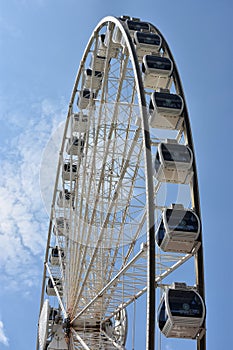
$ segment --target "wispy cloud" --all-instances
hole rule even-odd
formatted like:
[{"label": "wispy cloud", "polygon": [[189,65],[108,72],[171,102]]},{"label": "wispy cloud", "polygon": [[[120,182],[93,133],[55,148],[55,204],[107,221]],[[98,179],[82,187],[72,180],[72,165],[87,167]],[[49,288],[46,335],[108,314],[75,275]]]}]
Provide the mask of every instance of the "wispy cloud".
[{"label": "wispy cloud", "polygon": [[6,346],[9,346],[9,341],[5,333],[4,326],[3,322],[0,319],[0,343],[1,343]]},{"label": "wispy cloud", "polygon": [[[65,116],[65,110],[63,101],[55,103],[48,100],[45,100],[34,109],[34,113],[32,118],[26,120],[24,129],[19,129],[19,134],[7,143],[1,150],[3,154],[0,171],[0,247],[4,247],[1,252],[0,272],[0,277],[1,285],[15,289],[26,289],[40,282],[42,263],[46,241],[48,224],[48,217],[43,205],[41,197],[39,179],[40,167],[43,151],[51,134],[56,128],[59,123]],[[15,114],[13,118],[9,121],[13,127],[17,128],[17,122],[14,123]]]}]

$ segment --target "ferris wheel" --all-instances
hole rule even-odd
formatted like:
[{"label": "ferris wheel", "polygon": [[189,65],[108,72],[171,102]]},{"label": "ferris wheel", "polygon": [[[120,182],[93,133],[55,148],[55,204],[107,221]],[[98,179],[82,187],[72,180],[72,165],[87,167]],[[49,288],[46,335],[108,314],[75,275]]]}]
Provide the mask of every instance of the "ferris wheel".
[{"label": "ferris wheel", "polygon": [[[82,57],[71,97],[60,151],[51,210],[43,278],[37,344],[37,350],[72,350],[79,349],[94,350],[129,349],[166,350],[167,341],[187,342],[189,349],[206,350],[203,256],[201,221],[196,164],[189,117],[180,78],[174,59],[167,43],[160,31],[150,23],[126,16],[104,18],[94,29]],[[190,272],[185,273],[187,266]]]}]

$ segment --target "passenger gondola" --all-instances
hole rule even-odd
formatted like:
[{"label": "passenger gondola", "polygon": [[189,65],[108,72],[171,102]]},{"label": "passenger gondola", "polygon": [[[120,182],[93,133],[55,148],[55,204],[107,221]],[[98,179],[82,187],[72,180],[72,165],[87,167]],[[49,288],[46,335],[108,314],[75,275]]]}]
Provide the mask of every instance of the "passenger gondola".
[{"label": "passenger gondola", "polygon": [[163,92],[158,92],[154,91],[151,96],[149,107],[149,111],[150,115],[149,120],[149,125],[153,128],[157,128],[177,130],[181,127],[183,120],[182,112],[184,106],[183,99],[178,95],[167,92],[161,91]]},{"label": "passenger gondola", "polygon": [[[56,292],[51,278],[49,278],[47,283],[46,290],[47,295],[52,296],[56,296]],[[54,282],[57,289],[60,295],[61,293],[62,295],[62,283],[60,278],[53,277]]]},{"label": "passenger gondola", "polygon": [[61,247],[60,249],[56,246],[57,247],[52,248],[51,253],[49,260],[52,265],[58,265],[60,262],[60,256],[62,260],[63,258],[64,260],[64,251]]},{"label": "passenger gondola", "polygon": [[142,66],[143,78],[144,87],[149,88],[155,90],[160,88],[169,89],[170,89],[172,82],[173,63],[170,59],[166,57],[162,57],[158,55],[145,55],[143,58]]},{"label": "passenger gondola", "polygon": [[50,307],[49,318],[50,324],[53,324],[58,317],[59,317],[59,312],[56,308]]},{"label": "passenger gondola", "polygon": [[193,289],[188,288],[184,283],[174,283],[171,287],[166,289],[161,300],[158,310],[158,325],[160,330],[166,337],[194,339],[200,336],[202,332],[202,326],[205,316],[205,306],[203,301],[201,297],[198,292]]},{"label": "passenger gondola", "polygon": [[77,175],[77,166],[76,164],[72,164],[69,162],[67,162],[63,164],[62,175],[63,181],[74,181],[76,179]]},{"label": "passenger gondola", "polygon": [[53,233],[56,235],[61,236],[66,235],[69,231],[69,225],[68,220],[63,217],[60,217],[56,218],[54,227],[53,228]]},{"label": "passenger gondola", "polygon": [[[117,26],[115,26],[113,33],[112,40],[114,43],[119,45],[120,47],[122,43],[122,34],[120,28]],[[127,20],[133,20],[133,19],[129,17],[131,16],[122,16],[118,18],[123,22],[125,22]]]},{"label": "passenger gondola", "polygon": [[158,53],[161,47],[162,41],[160,36],[154,33],[151,33],[139,32],[138,31],[134,33],[134,42],[137,54],[138,60],[141,61],[145,55],[151,55],[154,53]]},{"label": "passenger gondola", "polygon": [[[149,33],[150,31],[150,27],[149,23],[145,22],[141,22],[139,19],[131,20],[133,19],[128,19],[125,21],[125,25],[129,31],[129,33],[133,41],[134,41],[134,33],[137,32],[144,32]],[[124,49],[126,46],[126,42],[124,37],[122,36],[121,40],[121,44]]]},{"label": "passenger gondola", "polygon": [[91,91],[88,89],[84,88],[84,89],[78,92],[77,105],[79,109],[86,109],[88,107],[91,100],[91,95],[94,100],[95,96],[96,96],[94,92],[91,94]]},{"label": "passenger gondola", "polygon": [[134,38],[134,34],[136,31],[139,32],[150,32],[150,24],[146,22],[140,21],[139,19],[135,20],[127,19],[125,22],[126,26],[129,31],[132,38],[132,39]]},{"label": "passenger gondola", "polygon": [[[120,30],[118,26],[114,26],[116,27],[114,29],[110,28],[107,29],[104,41],[105,45],[110,48],[110,53],[109,51],[110,57],[111,58],[116,58],[119,52],[119,50],[121,47],[121,39],[122,35]],[[113,34],[112,32],[113,30]]]},{"label": "passenger gondola", "polygon": [[63,207],[70,208],[71,205],[73,205],[74,197],[72,193],[69,190],[65,189],[63,190],[65,191],[60,191],[57,200],[57,204],[59,207]]},{"label": "passenger gondola", "polygon": [[104,69],[106,58],[105,56],[101,56],[92,54],[90,66],[91,66],[92,70],[97,71],[103,72],[104,70]]},{"label": "passenger gondola", "polygon": [[195,212],[189,209],[184,209],[183,205],[174,204],[169,208],[165,208],[162,214],[162,218],[157,230],[156,235],[156,241],[158,245],[163,251],[167,252],[171,252],[190,253],[195,245],[200,232],[200,221],[198,217]]},{"label": "passenger gondola", "polygon": [[67,154],[72,155],[78,156],[82,156],[83,154],[84,147],[85,143],[84,139],[76,137],[77,136],[73,136],[68,140],[67,145],[67,149],[66,147]]},{"label": "passenger gondola", "polygon": [[97,54],[99,56],[106,57],[108,48],[110,47],[109,53],[109,58],[116,58],[118,53],[118,45],[116,46],[111,40],[111,44],[110,41],[110,32],[108,28],[106,34],[101,34],[99,37],[98,43]]},{"label": "passenger gondola", "polygon": [[97,55],[99,56],[106,57],[107,47],[105,44],[105,34],[101,34],[100,36],[99,34],[98,40],[98,44]]},{"label": "passenger gondola", "polygon": [[79,133],[83,133],[87,132],[87,131],[89,127],[89,120],[88,115],[86,115],[81,112],[80,113],[76,113],[72,114],[72,132],[75,133],[73,132]]},{"label": "passenger gondola", "polygon": [[88,68],[89,69],[85,69],[84,74],[84,80],[83,84],[85,89],[89,89],[96,90],[100,88],[103,76],[103,72],[99,71],[93,71],[92,69]]},{"label": "passenger gondola", "polygon": [[192,167],[193,159],[193,155],[191,149],[187,146],[182,144],[178,144],[176,140],[168,140],[165,142],[161,142],[158,146],[157,152],[154,163],[155,171],[154,175],[157,180],[161,182],[167,182],[181,184],[189,184],[193,175]]}]

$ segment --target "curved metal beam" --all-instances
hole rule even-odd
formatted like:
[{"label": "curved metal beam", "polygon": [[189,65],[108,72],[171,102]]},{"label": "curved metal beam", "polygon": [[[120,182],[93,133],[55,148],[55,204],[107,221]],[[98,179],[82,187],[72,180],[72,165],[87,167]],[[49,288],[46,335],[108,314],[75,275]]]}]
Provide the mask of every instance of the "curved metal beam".
[{"label": "curved metal beam", "polygon": [[[197,173],[197,169],[195,155],[193,139],[186,101],[182,85],[180,76],[172,53],[167,42],[161,32],[154,25],[150,24],[151,27],[161,36],[163,43],[163,47],[168,54],[169,58],[173,61],[174,69],[173,73],[174,83],[178,94],[180,94],[184,102],[183,117],[184,115],[184,134],[188,144],[193,154],[193,172],[194,170],[192,189],[192,204],[194,209],[201,221],[201,216],[200,201],[198,181]],[[205,300],[204,270],[203,244],[202,234],[202,227],[198,239],[201,244],[195,256],[196,282],[197,288],[201,297]],[[197,341],[197,350],[206,350],[206,338],[205,333],[202,338]],[[205,330],[205,323],[203,327]]]}]

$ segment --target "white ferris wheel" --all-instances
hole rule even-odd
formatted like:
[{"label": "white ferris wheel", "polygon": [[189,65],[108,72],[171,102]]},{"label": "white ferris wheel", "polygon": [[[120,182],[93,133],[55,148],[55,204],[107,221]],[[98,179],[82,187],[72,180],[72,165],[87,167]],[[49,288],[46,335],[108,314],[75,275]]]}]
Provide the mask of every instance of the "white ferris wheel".
[{"label": "white ferris wheel", "polygon": [[[150,23],[126,16],[105,18],[96,26],[85,49],[77,74],[68,110],[58,164],[51,210],[43,278],[37,344],[37,350],[73,350],[77,349],[96,350],[130,349],[165,350],[167,340],[186,341],[190,349],[205,350],[205,304],[201,220],[196,165],[189,117],[181,82],[174,59],[167,43],[160,31]],[[185,281],[185,266],[194,266]]]}]

